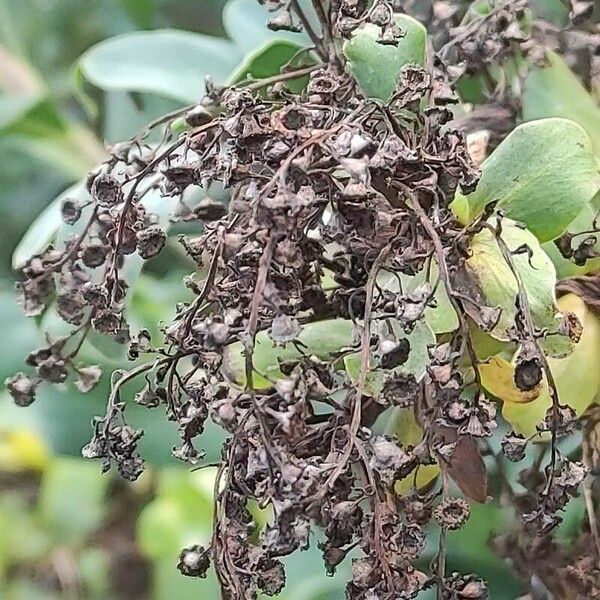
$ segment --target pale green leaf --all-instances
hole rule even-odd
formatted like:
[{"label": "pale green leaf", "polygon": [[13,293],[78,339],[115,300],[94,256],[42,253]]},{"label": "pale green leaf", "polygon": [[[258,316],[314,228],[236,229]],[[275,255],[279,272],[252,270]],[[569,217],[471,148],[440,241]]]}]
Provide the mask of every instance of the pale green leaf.
[{"label": "pale green leaf", "polygon": [[101,42],[86,52],[78,63],[78,68],[89,82],[104,90],[148,92],[176,99],[184,103],[197,102],[203,94],[206,75],[210,75],[218,82],[224,82],[241,57],[239,50],[230,42],[223,39],[190,32],[166,29],[147,32],[136,32],[120,35]]},{"label": "pale green leaf", "polygon": [[473,193],[464,195],[458,192],[452,208],[462,223],[468,223],[481,214],[487,204],[496,200],[497,207],[512,219],[524,223],[540,241],[547,241],[560,236],[600,187],[600,178],[590,139],[584,130],[574,122],[565,119],[551,118],[523,124],[516,128],[483,163],[481,180]]},{"label": "pale green leaf", "polygon": [[[353,325],[350,320],[337,319],[308,324],[304,326],[297,340],[307,356],[313,355],[323,360],[330,360],[343,348],[352,346],[353,340]],[[289,343],[283,347],[274,345],[265,330],[257,334],[253,357],[254,372],[253,381],[255,389],[262,389],[270,387],[274,381],[284,376],[279,367],[280,362],[290,361],[298,358],[301,354],[296,345]],[[224,368],[230,378],[241,386],[245,385],[245,358],[242,344],[238,342],[226,348],[224,356]]]},{"label": "pale green leaf", "polygon": [[[425,268],[414,276],[400,275],[403,293],[407,294],[413,291],[420,285],[428,281],[433,288],[437,285],[434,296],[435,302],[435,306],[428,306],[425,310],[425,320],[434,333],[438,334],[450,332],[456,330],[459,324],[457,315],[447,295],[443,282],[438,281],[438,269],[434,260],[429,267],[429,279]],[[397,276],[393,276],[383,285],[384,289],[399,293],[400,289]]]},{"label": "pale green leaf", "polygon": [[71,458],[55,458],[44,475],[40,491],[39,504],[40,517],[48,531],[52,533],[57,544],[71,544],[80,542],[102,524],[106,509],[105,499],[109,478],[101,473],[96,464]]},{"label": "pale green leaf", "polygon": [[423,25],[408,15],[396,15],[396,22],[405,35],[401,38],[396,46],[381,44],[377,42],[381,29],[373,24],[368,24],[356,30],[349,41],[345,41],[343,50],[348,61],[347,68],[353,75],[366,96],[370,98],[377,98],[384,101],[388,101],[395,88],[402,67],[408,64],[424,65],[425,60],[427,37],[427,32]]},{"label": "pale green leaf", "polygon": [[596,155],[600,157],[600,108],[582,84],[579,79],[569,68],[562,57],[551,51],[547,51],[549,66],[545,67],[532,66],[527,75],[524,85],[522,114],[524,120],[529,121],[551,117],[560,117],[572,120],[580,125],[590,136]]},{"label": "pale green leaf", "polygon": [[[414,375],[417,380],[422,378],[429,363],[428,347],[435,344],[435,335],[426,321],[418,321],[410,334],[405,334],[394,320],[390,319],[385,322],[391,326],[398,340],[407,339],[410,345],[410,349],[407,361],[402,365],[392,370],[382,370],[375,368],[371,365],[366,380],[366,385],[363,391],[364,395],[378,396],[381,392],[386,376],[393,372],[405,372]],[[344,357],[344,365],[351,379],[356,383],[360,379],[361,363],[361,357],[359,352]]]}]

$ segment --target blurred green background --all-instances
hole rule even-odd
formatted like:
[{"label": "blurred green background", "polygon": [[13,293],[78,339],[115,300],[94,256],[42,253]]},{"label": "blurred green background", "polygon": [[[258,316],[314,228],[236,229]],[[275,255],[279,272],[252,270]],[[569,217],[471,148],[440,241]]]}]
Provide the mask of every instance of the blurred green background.
[{"label": "blurred green background", "polygon": [[[243,74],[258,67],[251,50],[275,36],[264,28],[265,12],[254,0],[231,0],[223,15],[224,0],[0,0],[0,315],[0,381],[21,369],[26,353],[40,345],[43,337],[34,320],[24,319],[15,303],[13,265],[42,247],[60,228],[56,199],[80,180],[105,154],[105,146],[130,137],[152,118],[200,98],[205,73],[212,73],[223,83],[241,62]],[[169,458],[176,434],[163,415],[134,406],[128,410],[130,421],[147,432],[141,447],[150,467],[133,486],[101,473],[98,464],[80,459],[80,450],[91,434],[90,419],[103,411],[107,388],[107,372],[124,364],[124,356],[100,345],[84,347],[84,359],[102,366],[106,376],[95,390],[84,397],[69,386],[45,388],[32,408],[16,409],[4,390],[0,393],[0,599],[5,600],[55,599],[88,600],[218,598],[214,578],[190,581],[176,571],[177,557],[182,546],[208,541],[211,524],[213,467],[191,472]],[[492,505],[474,508],[469,528],[451,535],[450,570],[475,571],[489,580],[494,600],[517,598],[519,586],[487,546],[492,533],[501,529],[509,515]],[[181,275],[191,268],[173,241],[164,256],[138,277],[130,311],[132,321],[156,330],[156,323],[169,317],[182,293]],[[349,564],[344,565],[334,578],[327,578],[315,543],[312,549],[289,559],[287,600],[341,600]],[[218,459],[221,436],[210,428],[202,438],[208,464]],[[289,57],[290,46],[282,43],[261,57],[271,67]],[[563,530],[565,536],[579,527],[583,506],[576,504]],[[423,566],[434,556],[436,542],[433,536]]]}]

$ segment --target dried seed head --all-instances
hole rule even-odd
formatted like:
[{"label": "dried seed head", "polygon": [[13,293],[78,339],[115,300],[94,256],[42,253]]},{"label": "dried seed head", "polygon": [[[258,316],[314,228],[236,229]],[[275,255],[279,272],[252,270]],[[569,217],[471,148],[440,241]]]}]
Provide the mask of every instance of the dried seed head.
[{"label": "dried seed head", "polygon": [[69,225],[72,225],[78,221],[81,216],[82,210],[80,203],[75,199],[69,198],[65,198],[61,204],[61,215],[64,222]]},{"label": "dried seed head", "polygon": [[503,452],[507,459],[513,462],[517,462],[521,460],[525,457],[525,453],[528,441],[521,435],[510,431],[503,439],[501,444]]},{"label": "dried seed head", "polygon": [[466,522],[470,515],[470,508],[468,503],[461,498],[446,498],[434,509],[433,514],[437,522],[443,527],[452,530],[462,527]]},{"label": "dried seed head", "polygon": [[10,394],[17,405],[22,407],[29,406],[35,399],[35,394],[38,382],[21,372],[5,380],[5,385]]},{"label": "dried seed head", "polygon": [[61,383],[65,381],[68,375],[67,365],[61,357],[56,355],[50,355],[47,359],[40,362],[37,367],[37,372],[40,378],[51,383]]},{"label": "dried seed head", "polygon": [[93,268],[100,266],[105,262],[108,252],[108,247],[102,244],[91,244],[86,246],[81,255],[82,262],[88,267]]},{"label": "dried seed head", "polygon": [[122,198],[121,186],[115,177],[107,173],[99,173],[93,180],[91,188],[91,194],[96,203],[102,207],[107,207],[109,208],[121,202]]},{"label": "dried seed head", "polygon": [[90,366],[77,368],[78,379],[74,382],[76,386],[82,393],[86,393],[92,390],[98,383],[102,374],[100,367],[94,365]]},{"label": "dried seed head", "polygon": [[297,338],[301,331],[301,328],[297,320],[286,315],[279,315],[273,319],[271,327],[269,330],[269,336],[276,344],[284,344],[292,341]]},{"label": "dried seed head", "polygon": [[182,574],[186,576],[193,577],[205,578],[207,571],[210,566],[210,548],[205,548],[199,545],[196,545],[186,548],[180,553],[179,560],[177,567]]},{"label": "dried seed head", "polygon": [[141,257],[145,259],[150,259],[157,255],[163,249],[166,239],[166,235],[164,231],[157,226],[152,226],[141,230],[137,234],[137,250]]}]

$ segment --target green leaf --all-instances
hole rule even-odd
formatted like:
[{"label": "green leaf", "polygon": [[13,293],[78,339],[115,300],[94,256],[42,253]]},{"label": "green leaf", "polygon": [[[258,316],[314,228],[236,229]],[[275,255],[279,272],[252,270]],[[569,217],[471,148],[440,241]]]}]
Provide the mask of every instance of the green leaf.
[{"label": "green leaf", "polygon": [[565,119],[553,118],[526,123],[516,128],[500,145],[483,164],[481,180],[473,193],[466,195],[458,192],[451,208],[465,225],[481,214],[487,204],[496,200],[498,206],[509,218],[522,222],[543,242],[559,237],[600,187],[600,178],[590,139],[584,130],[574,122]]},{"label": "green leaf", "polygon": [[77,199],[86,197],[87,192],[83,183],[79,182],[66,190],[46,207],[42,213],[35,219],[13,252],[12,263],[14,269],[20,269],[33,256],[44,250],[55,238],[63,223],[60,209],[63,199],[72,197]]},{"label": "green leaf", "polygon": [[[374,396],[378,396],[381,392],[386,375],[392,372],[405,372],[413,374],[418,381],[425,373],[426,368],[429,363],[428,346],[435,344],[435,335],[426,321],[417,322],[413,331],[409,334],[405,334],[396,321],[389,319],[385,324],[391,326],[398,340],[407,339],[410,345],[410,351],[407,361],[402,365],[390,371],[385,371],[372,368],[367,375],[366,387],[363,394]],[[360,353],[355,353],[344,357],[344,365],[350,377],[355,383],[360,379],[361,362]]]},{"label": "green leaf", "polygon": [[529,121],[551,117],[559,117],[569,119],[579,124],[590,136],[596,155],[600,157],[600,109],[592,97],[584,87],[577,76],[571,71],[561,56],[549,50],[546,55],[549,62],[549,67],[542,67],[532,66],[527,75],[524,85],[522,114],[525,121]]},{"label": "green leaf", "polygon": [[377,42],[381,29],[373,24],[368,24],[359,29],[355,30],[350,40],[345,42],[343,50],[348,61],[347,68],[353,74],[364,93],[368,97],[387,101],[392,95],[402,67],[408,64],[424,65],[425,60],[427,37],[427,32],[423,25],[408,15],[396,15],[397,24],[405,34],[399,41],[397,45],[385,45]]},{"label": "green leaf", "polygon": [[[308,324],[304,326],[297,340],[307,355],[314,355],[323,360],[331,360],[340,349],[351,346],[353,341],[353,325],[350,320],[337,319]],[[264,389],[272,386],[271,382],[283,377],[278,363],[297,359],[301,354],[296,345],[289,343],[283,347],[274,345],[266,331],[260,331],[256,337],[256,342],[253,354],[253,363],[255,371],[253,378],[255,389]],[[244,386],[246,382],[245,373],[245,361],[242,343],[238,342],[226,347],[224,355],[224,368],[229,377],[239,385]]]},{"label": "green leaf", "polygon": [[198,101],[204,90],[205,75],[212,75],[217,82],[224,82],[241,57],[239,50],[228,40],[190,32],[166,29],[147,32],[135,32],[114,37],[99,43],[84,54],[78,64],[78,68],[86,79],[97,87],[106,91],[112,90],[148,92],[176,99],[186,104]]},{"label": "green leaf", "polygon": [[[440,281],[435,291],[434,295],[436,306],[426,308],[425,313],[425,319],[432,331],[436,334],[446,333],[456,330],[459,324],[457,315],[448,297],[442,282]],[[427,278],[426,268],[414,276],[400,275],[402,286],[402,292],[407,293],[413,291],[420,285],[428,281],[434,287],[438,278],[438,268],[433,260],[429,268],[429,278]],[[400,289],[398,279],[395,275],[389,278],[388,282],[383,285],[384,289],[399,293]]]},{"label": "green leaf", "polygon": [[[508,219],[503,219],[501,237],[510,252],[526,247],[530,254],[521,252],[512,256],[513,263],[525,290],[534,325],[541,330],[545,329],[554,334],[541,340],[546,353],[553,356],[564,356],[571,351],[572,345],[566,336],[556,334],[562,322],[562,316],[557,307],[555,294],[556,274],[553,264],[541,248],[539,242],[531,232]],[[484,229],[473,237],[470,248],[471,255],[466,262],[466,278],[465,293],[471,297],[473,302],[464,302],[465,308],[476,321],[478,313],[477,307],[482,305],[487,307],[500,309],[499,320],[490,333],[492,337],[502,341],[510,341],[510,330],[514,325],[517,310],[516,303],[519,287],[516,279],[504,258],[495,236],[490,230]],[[496,222],[492,217],[490,223]]]},{"label": "green leaf", "polygon": [[555,23],[556,25],[565,26],[569,24],[569,10],[566,5],[561,2],[561,0],[530,0],[530,5],[534,13],[538,18]]},{"label": "green leaf", "polygon": [[109,478],[101,473],[96,464],[78,459],[64,458],[56,458],[44,474],[40,491],[39,504],[39,513],[47,531],[51,532],[57,544],[73,544],[81,542],[101,524],[105,514],[106,508],[104,501]]},{"label": "green leaf", "polygon": [[280,73],[283,66],[287,64],[298,52],[303,47],[293,42],[284,40],[273,40],[265,43],[255,50],[246,55],[243,61],[231,76],[229,81],[235,84],[249,77],[253,79],[262,79],[276,75]]}]

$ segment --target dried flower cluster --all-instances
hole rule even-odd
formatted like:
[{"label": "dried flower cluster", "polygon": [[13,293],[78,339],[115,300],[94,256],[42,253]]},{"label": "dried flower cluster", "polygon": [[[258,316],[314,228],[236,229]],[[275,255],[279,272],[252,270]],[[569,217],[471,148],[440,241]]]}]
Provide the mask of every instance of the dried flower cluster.
[{"label": "dried flower cluster", "polygon": [[[225,598],[239,599],[278,594],[286,584],[282,558],[317,541],[330,573],[351,553],[353,559],[347,598],[360,600],[411,598],[426,587],[437,586],[440,598],[488,598],[485,584],[474,576],[445,573],[446,532],[468,523],[470,504],[449,492],[451,479],[469,499],[485,503],[489,492],[482,453],[496,425],[496,406],[486,398],[479,379],[470,318],[489,331],[498,317],[492,310],[473,311],[463,268],[472,236],[486,228],[494,233],[509,265],[513,255],[501,241],[502,217],[489,221],[490,211],[468,227],[459,226],[448,207],[459,187],[466,193],[476,187],[479,173],[469,154],[464,132],[488,119],[499,139],[511,128],[516,108],[500,92],[466,122],[453,116],[455,80],[464,73],[479,74],[510,53],[514,43],[527,49],[530,33],[525,0],[497,3],[499,8],[448,31],[447,25],[465,19],[461,2],[433,2],[428,25],[441,50],[429,67],[404,66],[391,101],[384,103],[363,98],[334,42],[367,21],[382,28],[380,44],[396,44],[403,34],[392,19],[395,3],[334,0],[314,3],[323,30],[308,30],[316,46],[298,73],[309,78],[304,91],[294,95],[284,85],[295,73],[288,71],[267,87],[260,81],[229,88],[209,84],[201,104],[183,113],[188,127],[178,138],[168,126],[160,146],[145,144],[143,136],[113,148],[110,157],[86,182],[91,200],[86,206],[68,199],[62,205],[63,221],[80,229],[62,248],[51,248],[27,262],[20,285],[21,303],[27,315],[40,315],[50,300],[73,331],[27,357],[36,375],[17,374],[7,384],[18,405],[30,405],[41,382],[61,383],[73,376],[81,392],[91,389],[101,376],[99,368],[77,364],[77,351],[92,330],[128,345],[133,369],[114,373],[106,415],[95,420],[93,438],[82,453],[134,481],[145,467],[136,447],[142,433],[126,424],[122,386],[142,378],[135,402],[150,409],[163,408],[179,428],[181,443],[172,454],[196,466],[203,458],[200,437],[209,418],[229,433],[217,475],[214,530],[210,547],[193,546],[181,554],[179,568],[186,575],[203,576],[212,563]],[[163,343],[129,327],[124,314],[129,291],[124,272],[132,254],[146,261],[160,253],[168,236],[157,218],[144,207],[144,195],[158,188],[165,197],[180,197],[177,219],[203,224],[203,232],[180,240],[198,268],[185,282],[195,296],[163,330]],[[525,479],[526,493],[515,501],[526,515],[515,546],[527,553],[526,536],[549,531],[585,476],[585,466],[558,454],[554,441],[574,427],[574,417],[556,396],[544,427],[553,438],[553,460],[544,472]],[[535,387],[549,370],[530,316],[526,294],[520,289],[512,340],[521,347],[515,381],[522,391]],[[459,320],[455,331],[437,338],[420,333],[439,289],[444,289]],[[297,2],[264,1],[273,12],[272,30],[311,28]],[[400,410],[410,414],[420,435],[410,443],[381,428]],[[429,525],[441,528],[439,556],[430,572],[420,562]],[[510,433],[501,444],[508,460],[523,459],[528,440]],[[420,466],[439,464],[441,486],[417,486]],[[268,526],[258,530],[249,508],[250,499],[269,511]],[[193,207],[184,203],[183,193],[194,186],[204,190],[205,198]],[[399,479],[416,484],[404,495],[394,492]],[[226,189],[228,205],[211,198],[212,189]],[[328,336],[341,340],[337,348],[330,347]],[[307,335],[319,340],[308,348]],[[585,14],[578,1],[572,10]]]}]

